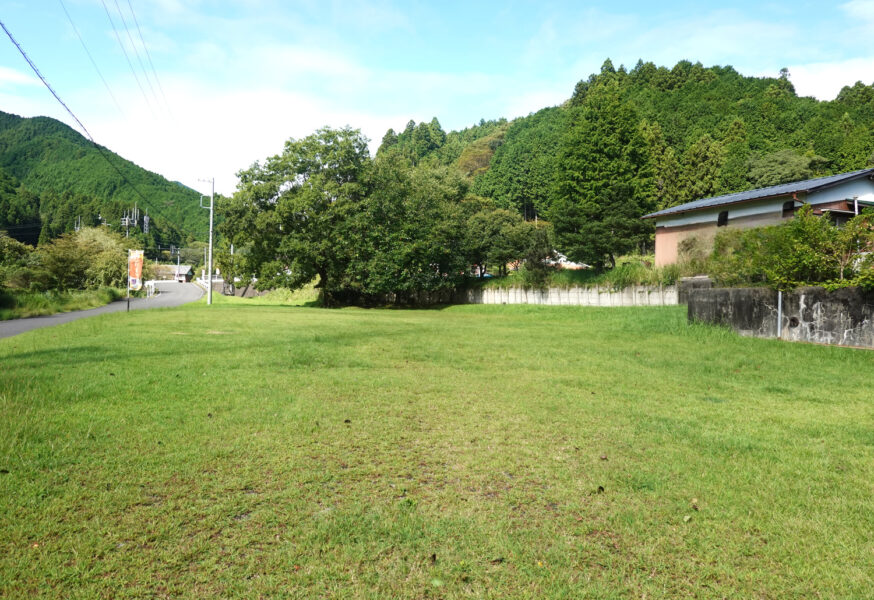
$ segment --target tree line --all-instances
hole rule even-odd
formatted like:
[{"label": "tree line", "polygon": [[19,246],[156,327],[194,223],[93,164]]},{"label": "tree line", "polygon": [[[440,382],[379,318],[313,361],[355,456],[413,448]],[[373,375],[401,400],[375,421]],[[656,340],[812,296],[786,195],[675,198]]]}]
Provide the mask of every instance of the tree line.
[{"label": "tree line", "polygon": [[0,111],[0,228],[33,245],[40,241],[46,242],[83,224],[96,225],[100,214],[108,223],[117,225],[124,211],[132,209],[136,203],[141,211],[151,216],[150,235],[144,241],[151,246],[183,243],[207,237],[207,214],[198,207],[198,192],[145,170],[106,149],[102,152],[113,162],[114,168],[91,142],[63,123],[47,117],[23,118]]},{"label": "tree line", "polygon": [[297,288],[317,278],[324,304],[381,303],[390,293],[397,302],[411,301],[418,293],[453,290],[468,277],[472,265],[482,274],[489,265],[501,273],[509,262],[527,258],[533,266],[528,277],[537,278],[544,258],[552,253],[549,227],[525,221],[515,212],[497,207],[491,200],[471,194],[469,181],[454,168],[431,162],[424,164],[413,161],[400,143],[371,158],[364,135],[349,127],[341,129],[324,128],[305,138],[288,140],[282,153],[241,171],[238,192],[218,205],[224,221],[218,226],[223,242],[217,261],[226,278],[257,279],[260,288],[282,287]]},{"label": "tree line", "polygon": [[513,261],[525,262],[528,282],[542,277],[543,259],[555,250],[600,269],[611,269],[621,254],[652,251],[654,224],[639,218],[646,213],[704,197],[861,168],[874,163],[874,87],[859,83],[845,88],[832,103],[797,97],[786,70],[774,78],[744,77],[730,67],[706,67],[683,60],[671,69],[640,61],[630,72],[607,61],[598,73],[578,83],[567,102],[510,122],[484,120],[464,130],[445,132],[437,119],[387,131],[374,158],[367,153],[366,141],[358,130],[325,128],[304,139],[287,141],[283,152],[240,172],[238,192],[220,203],[222,240],[217,262],[225,274],[258,279],[259,287],[298,287],[316,278],[327,302],[373,302],[389,293],[402,299],[421,291],[449,289],[461,284],[472,266],[501,273]]},{"label": "tree line", "polygon": [[[708,67],[682,60],[671,69],[640,61],[630,71],[607,60],[598,73],[578,83],[567,102],[510,122],[482,122],[480,127],[465,129],[466,148],[451,160],[453,165],[471,180],[471,192],[495,201],[496,206],[517,212],[526,219],[542,218],[553,222],[557,248],[574,259],[608,269],[623,252],[652,249],[652,225],[637,221],[642,214],[706,197],[874,166],[874,85],[856,84],[844,88],[833,102],[797,96],[787,70],[772,78],[745,77],[729,66]],[[397,144],[415,161],[446,164],[447,155],[437,145],[420,143],[426,124],[409,124],[403,133],[383,140],[380,152]]]}]

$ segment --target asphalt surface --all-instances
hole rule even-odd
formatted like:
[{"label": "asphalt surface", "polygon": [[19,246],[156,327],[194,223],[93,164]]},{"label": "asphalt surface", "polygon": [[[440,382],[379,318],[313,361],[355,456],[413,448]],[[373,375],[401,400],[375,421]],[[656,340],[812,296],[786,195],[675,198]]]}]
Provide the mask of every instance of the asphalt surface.
[{"label": "asphalt surface", "polygon": [[[83,318],[102,314],[127,310],[127,300],[120,300],[98,308],[57,314],[46,316],[0,321],[0,338],[9,337],[35,329],[57,325]],[[131,298],[130,303],[130,310],[173,307],[195,301],[201,298],[206,292],[194,283],[156,282],[156,289],[159,293],[151,298]]]}]

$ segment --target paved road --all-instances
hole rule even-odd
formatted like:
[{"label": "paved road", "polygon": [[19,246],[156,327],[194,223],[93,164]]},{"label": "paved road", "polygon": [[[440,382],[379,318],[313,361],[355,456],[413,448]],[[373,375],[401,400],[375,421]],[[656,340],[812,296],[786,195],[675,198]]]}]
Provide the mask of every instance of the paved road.
[{"label": "paved road", "polygon": [[[127,300],[120,300],[99,308],[56,314],[48,316],[0,321],[0,338],[13,336],[34,329],[56,325],[87,317],[101,314],[127,310]],[[161,293],[151,298],[133,298],[130,302],[130,310],[174,307],[200,299],[206,291],[192,283],[156,282],[156,289]]]}]

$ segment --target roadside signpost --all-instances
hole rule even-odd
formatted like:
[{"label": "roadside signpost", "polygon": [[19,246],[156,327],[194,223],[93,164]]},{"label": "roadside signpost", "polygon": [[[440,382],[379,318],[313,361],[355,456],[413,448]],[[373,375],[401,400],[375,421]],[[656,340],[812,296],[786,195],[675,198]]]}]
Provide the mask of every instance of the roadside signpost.
[{"label": "roadside signpost", "polygon": [[128,275],[127,298],[127,310],[130,311],[130,294],[131,290],[137,291],[142,289],[143,283],[142,277],[144,254],[144,250],[129,250],[128,255]]}]

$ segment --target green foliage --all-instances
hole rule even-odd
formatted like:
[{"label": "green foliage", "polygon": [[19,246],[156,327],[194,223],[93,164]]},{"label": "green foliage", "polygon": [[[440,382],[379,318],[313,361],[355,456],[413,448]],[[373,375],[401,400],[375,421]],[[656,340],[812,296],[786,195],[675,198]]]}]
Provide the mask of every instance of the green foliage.
[{"label": "green foliage", "polygon": [[659,124],[642,121],[640,126],[641,134],[647,145],[649,162],[653,170],[654,197],[655,207],[659,210],[680,204],[682,200],[680,192],[680,166],[674,149],[666,141],[662,130]]},{"label": "green foliage", "polygon": [[746,125],[742,119],[736,117],[729,126],[722,144],[723,156],[724,160],[719,174],[720,180],[719,188],[721,192],[742,191],[749,187],[748,182],[749,163],[750,157],[749,136]]},{"label": "green foliage", "polygon": [[709,134],[705,134],[689,147],[683,157],[679,180],[679,204],[716,195],[720,192],[720,185],[721,169],[724,161],[722,146],[714,141]]},{"label": "green foliage", "polygon": [[33,249],[29,246],[20,242],[0,231],[0,291],[2,291],[7,284],[11,287],[21,287],[22,271],[26,269]]},{"label": "green foliage", "polygon": [[763,156],[755,156],[750,159],[747,166],[749,171],[747,178],[751,188],[759,188],[808,179],[826,174],[825,167],[828,161],[822,157],[809,154],[801,155],[790,149],[785,149]]},{"label": "green foliage", "polygon": [[531,264],[539,264],[532,261],[526,262],[518,272],[511,272],[505,277],[486,280],[481,285],[488,288],[510,288],[514,287],[537,288],[571,288],[580,287],[584,288],[597,287],[619,290],[638,285],[646,286],[673,285],[682,277],[698,274],[702,272],[688,263],[684,262],[659,268],[653,266],[654,259],[653,255],[636,255],[632,254],[617,258],[616,268],[608,270],[585,269],[575,270],[553,268],[542,262],[543,268],[535,281],[525,274]]},{"label": "green foliage", "polygon": [[111,233],[102,228],[84,228],[76,233],[65,234],[34,250],[0,232],[0,289],[5,284],[8,288],[23,291],[30,290],[64,292],[71,290],[92,290],[104,287],[125,287],[127,271],[127,246],[119,235]]},{"label": "green foliage", "polygon": [[114,288],[105,287],[93,290],[60,292],[56,290],[36,291],[9,290],[5,291],[0,290],[0,320],[5,320],[50,315],[62,312],[69,312],[100,307],[122,298],[125,290]]},{"label": "green foliage", "polygon": [[468,219],[466,230],[466,257],[470,264],[479,266],[483,274],[489,265],[494,265],[497,275],[506,275],[507,264],[521,257],[527,256],[534,232],[535,224],[523,221],[517,213],[502,209],[495,209],[491,206],[487,205]]},{"label": "green foliage", "polygon": [[[91,142],[63,123],[47,117],[25,118],[0,112],[0,228],[16,226],[15,231],[32,234],[33,228],[26,230],[21,226],[36,224],[36,232],[42,227],[41,241],[46,241],[63,233],[71,231],[80,217],[85,225],[97,225],[99,214],[116,228],[123,211],[132,209],[137,202],[140,210],[151,215],[150,235],[142,238],[148,247],[206,236],[206,212],[198,208],[198,192],[139,167],[106,149],[102,149],[119,171],[114,169]],[[118,171],[145,196],[145,200],[123,180]],[[36,243],[33,236],[26,241]]]},{"label": "green foliage", "polygon": [[349,128],[338,130],[324,128],[301,140],[290,139],[286,142],[283,153],[269,158],[264,165],[258,163],[239,173],[240,185],[233,201],[229,203],[225,221],[219,228],[229,241],[245,248],[249,268],[257,274],[260,288],[278,287],[299,288],[319,276],[319,286],[329,295],[341,286],[354,247],[352,220],[348,218],[363,196],[365,172],[370,165],[366,139],[356,130]]},{"label": "green foliage", "polygon": [[874,245],[874,215],[869,212],[856,216],[842,227],[837,227],[827,218],[814,215],[809,205],[804,205],[793,220],[776,226],[744,230],[732,229],[720,232],[715,239],[710,272],[720,284],[729,286],[746,285],[767,285],[784,290],[806,285],[825,285],[832,288],[859,285],[867,286],[870,278],[870,259],[866,258],[868,250]]},{"label": "green foliage", "polygon": [[[223,274],[246,281],[257,278],[259,288],[286,287],[296,290],[317,276],[324,304],[379,303],[391,296],[396,303],[414,302],[419,292],[448,291],[462,284],[471,265],[493,266],[503,273],[506,263],[526,256],[538,230],[511,211],[496,209],[491,202],[468,194],[469,182],[456,168],[425,160],[415,166],[392,147],[384,150],[372,162],[366,152],[366,141],[357,130],[322,129],[301,141],[289,140],[283,153],[240,173],[241,183],[237,193],[221,206],[226,218],[219,228],[228,243],[236,246],[233,258],[224,247],[218,255]],[[420,128],[411,122],[405,133],[412,135]]]},{"label": "green foliage", "polygon": [[527,247],[525,248],[524,261],[521,272],[523,287],[543,289],[548,286],[550,275],[555,271],[545,262],[554,256],[554,236],[552,226],[543,223],[535,226],[528,239]]},{"label": "green foliage", "polygon": [[391,153],[402,156],[414,164],[418,163],[442,147],[446,141],[446,134],[435,116],[430,123],[421,122],[417,125],[414,120],[409,121],[404,131],[396,135],[392,129],[387,132],[383,139],[377,154]]},{"label": "green foliage", "polygon": [[618,82],[609,80],[591,87],[580,107],[574,109],[571,125],[563,137],[559,156],[554,197],[550,215],[559,249],[575,262],[584,262],[600,268],[615,265],[615,256],[641,246],[651,237],[652,224],[641,221],[640,216],[654,207],[655,191],[646,143],[640,131],[636,114],[632,106],[621,101]]},{"label": "green foliage", "polygon": [[508,125],[506,119],[491,121],[481,120],[479,124],[446,134],[436,117],[429,123],[409,121],[402,133],[396,134],[392,128],[385,135],[377,152],[377,157],[393,156],[402,158],[415,165],[425,162],[432,166],[443,166],[456,165],[468,176],[485,172],[492,156],[501,143]]},{"label": "green foliage", "polygon": [[[628,72],[606,60],[600,71],[577,84],[568,103],[512,121],[488,168],[476,175],[473,192],[493,199],[498,206],[518,211],[527,219],[549,215],[556,226],[558,249],[568,255],[590,234],[580,229],[582,222],[598,218],[598,210],[582,213],[579,207],[589,201],[586,189],[612,179],[606,173],[617,174],[622,182],[636,184],[637,176],[626,176],[628,159],[616,149],[615,139],[636,126],[647,150],[644,179],[652,177],[651,192],[634,191],[635,202],[660,209],[703,197],[874,166],[874,85],[857,84],[845,88],[833,102],[797,97],[785,69],[777,78],[745,77],[730,67],[706,67],[683,60],[670,69],[641,61]],[[589,110],[606,89],[613,90],[614,113],[625,115],[612,123],[619,128],[585,129],[590,138],[582,138],[580,111]],[[593,157],[586,166],[574,159],[574,141],[586,146]]]},{"label": "green foliage", "polygon": [[497,206],[519,212],[527,221],[538,217],[543,218],[549,211],[551,190],[554,183],[561,136],[565,128],[566,111],[558,108],[546,108],[529,117],[515,120],[507,129],[501,145],[496,148],[489,167],[477,176],[472,187],[473,192],[493,199]]},{"label": "green foliage", "polygon": [[345,289],[338,294],[346,302],[378,302],[384,294],[393,294],[397,302],[404,303],[413,299],[417,292],[453,289],[460,281],[468,265],[463,249],[465,234],[464,224],[467,214],[475,207],[462,204],[467,192],[467,183],[457,172],[447,167],[431,168],[415,168],[400,162],[378,157],[374,164],[368,193],[355,216],[355,254],[347,268]]},{"label": "green foliage", "polygon": [[94,289],[102,287],[126,287],[127,263],[127,250],[123,240],[119,235],[108,232],[101,228],[86,228],[72,234],[65,234],[47,244],[40,246],[36,251],[35,282],[38,289],[63,291]]}]

